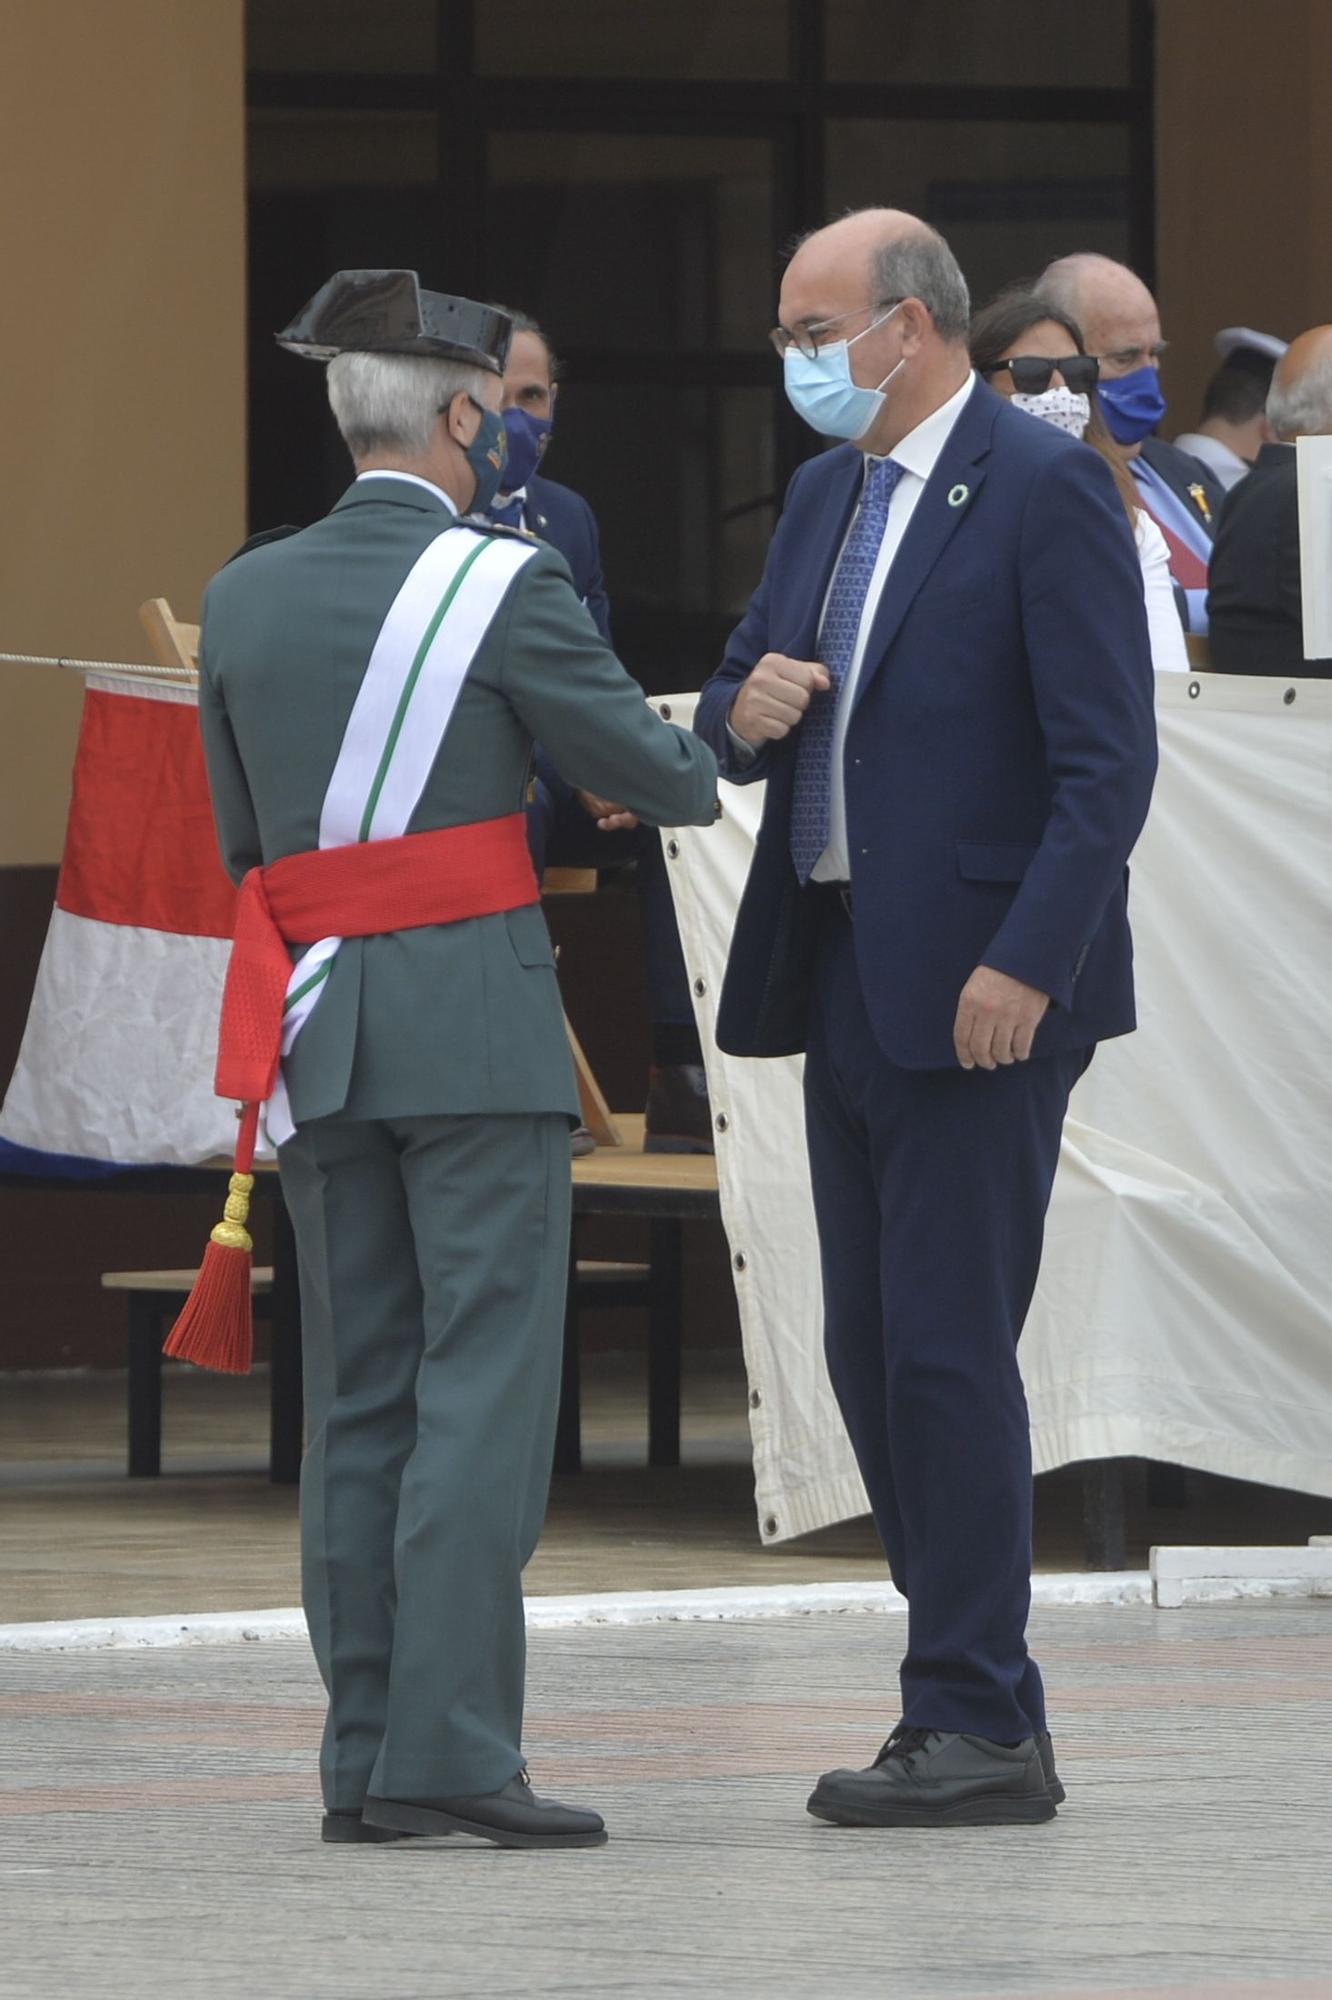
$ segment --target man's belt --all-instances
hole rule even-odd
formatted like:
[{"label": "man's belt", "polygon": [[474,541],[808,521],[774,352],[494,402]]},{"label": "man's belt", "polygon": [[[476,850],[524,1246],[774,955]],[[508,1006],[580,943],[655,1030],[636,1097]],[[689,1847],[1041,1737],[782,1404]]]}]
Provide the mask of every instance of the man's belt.
[{"label": "man's belt", "polygon": [[237,1149],[223,1221],[213,1229],[194,1288],[164,1347],[167,1354],[226,1372],[248,1372],[252,1354],[251,1239],[247,1227],[259,1111],[273,1091],[280,1066],[283,1014],[293,970],[287,948],[328,938],[361,937],[452,923],[534,904],[539,894],[527,847],[525,815],[518,813],[489,821],[311,851],[250,871],[242,881],[224,992],[215,1080],[216,1094],[243,1101]]}]

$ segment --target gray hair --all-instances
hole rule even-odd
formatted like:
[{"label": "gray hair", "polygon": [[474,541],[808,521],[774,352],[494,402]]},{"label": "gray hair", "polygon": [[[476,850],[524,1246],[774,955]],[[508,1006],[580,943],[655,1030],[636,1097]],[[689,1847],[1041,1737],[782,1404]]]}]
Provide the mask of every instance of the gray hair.
[{"label": "gray hair", "polygon": [[349,352],[334,357],[327,366],[327,395],[337,426],[354,459],[359,460],[382,451],[416,456],[427,451],[439,412],[460,392],[480,399],[484,393],[486,371],[463,362],[433,357],[387,353]]},{"label": "gray hair", "polygon": [[871,258],[871,281],[876,301],[885,304],[910,297],[918,299],[929,309],[937,334],[948,343],[966,343],[970,318],[970,294],[960,266],[945,239],[934,230],[924,227],[879,246]]},{"label": "gray hair", "polygon": [[1332,347],[1308,363],[1294,379],[1283,379],[1283,369],[1279,363],[1266,402],[1267,420],[1276,438],[1288,442],[1302,435],[1326,435],[1332,433]]}]

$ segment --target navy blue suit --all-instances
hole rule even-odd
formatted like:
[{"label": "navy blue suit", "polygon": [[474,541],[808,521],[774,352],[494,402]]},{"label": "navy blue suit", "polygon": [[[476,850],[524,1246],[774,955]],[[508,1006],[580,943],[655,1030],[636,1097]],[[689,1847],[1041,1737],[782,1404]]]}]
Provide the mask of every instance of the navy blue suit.
[{"label": "navy blue suit", "polygon": [[535,473],[526,482],[523,519],[529,531],[558,549],[568,563],[576,591],[591,614],[602,637],[611,645],[608,601],[603,578],[599,538],[595,516],[587,500],[571,488]]},{"label": "navy blue suit", "polygon": [[[650,1021],[657,1026],[692,1028],[693,1011],[661,844],[655,829],[644,827],[608,834],[601,833],[546,754],[537,748],[535,793],[528,809],[528,840],[538,877],[548,863],[580,867],[609,867],[634,862],[644,953],[644,972]],[[587,500],[572,489],[538,474],[527,480],[522,523],[533,534],[557,548],[569,566],[575,587],[607,645],[612,643],[596,518]]]},{"label": "navy blue suit", "polygon": [[[816,659],[821,607],[862,482],[863,456],[850,445],[828,451],[796,472],[758,590],[699,702],[696,725],[737,783],[768,779],[763,822],[735,929],[718,1018],[718,1044],[737,1056],[806,1053],[806,1116],[822,1264],[828,1365],[895,1579],[911,1603],[902,1710],[907,1724],[1017,1741],[1045,1726],[1040,1676],[1024,1647],[1030,1570],[1031,1443],[1015,1347],[1034,1287],[1067,1094],[1099,1040],[1135,1026],[1125,862],[1145,819],[1155,768],[1153,681],[1138,557],[1109,469],[1093,451],[975,386],[917,503],[874,616],[846,737],[844,771],[853,918],[834,893],[800,888],[788,849],[798,732],[741,766],[725,722],[740,685],[765,651]],[[951,1038],[961,988],[982,963],[1051,995],[1030,1061],[987,1072],[959,1067]]]}]

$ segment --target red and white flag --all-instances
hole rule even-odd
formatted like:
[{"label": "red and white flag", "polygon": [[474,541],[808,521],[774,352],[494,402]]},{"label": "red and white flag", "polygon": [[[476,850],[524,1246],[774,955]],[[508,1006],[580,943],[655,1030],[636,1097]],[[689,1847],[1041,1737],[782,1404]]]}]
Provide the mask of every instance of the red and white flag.
[{"label": "red and white flag", "polygon": [[[212,1093],[218,1022],[236,896],[219,860],[192,688],[111,676],[88,677],[66,840],[53,913],[18,1061],[0,1116],[0,1164],[42,1166],[42,1156],[118,1165],[195,1164],[230,1152],[235,1142],[234,1109]],[[13,1149],[40,1157],[21,1163]]]}]

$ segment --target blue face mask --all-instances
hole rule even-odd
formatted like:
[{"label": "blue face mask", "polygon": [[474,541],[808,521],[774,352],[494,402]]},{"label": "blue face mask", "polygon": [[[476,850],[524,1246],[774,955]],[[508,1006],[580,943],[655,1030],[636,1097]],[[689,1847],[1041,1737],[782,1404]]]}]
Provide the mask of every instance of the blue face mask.
[{"label": "blue face mask", "polygon": [[1100,399],[1108,427],[1115,442],[1126,446],[1138,443],[1153,431],[1165,415],[1167,404],[1160,387],[1159,371],[1151,365],[1145,365],[1121,377],[1108,379],[1102,374],[1098,386]]},{"label": "blue face mask", "polygon": [[553,428],[553,420],[549,417],[537,417],[515,406],[503,412],[503,421],[506,434],[508,455],[503,490],[513,494],[524,487],[537,468],[544,453]]},{"label": "blue face mask", "polygon": [[859,386],[852,380],[849,347],[892,317],[900,308],[901,301],[851,340],[842,340],[820,347],[814,357],[803,355],[795,344],[787,347],[784,358],[784,383],[787,397],[798,415],[822,435],[856,442],[869,430],[886,402],[884,390],[905,364],[904,356],[875,389]]},{"label": "blue face mask", "polygon": [[476,478],[476,489],[469,511],[479,513],[486,511],[499,488],[505,472],[507,457],[507,440],[505,426],[499,413],[489,410],[469,397],[481,420],[474,438],[464,449],[466,459]]}]

